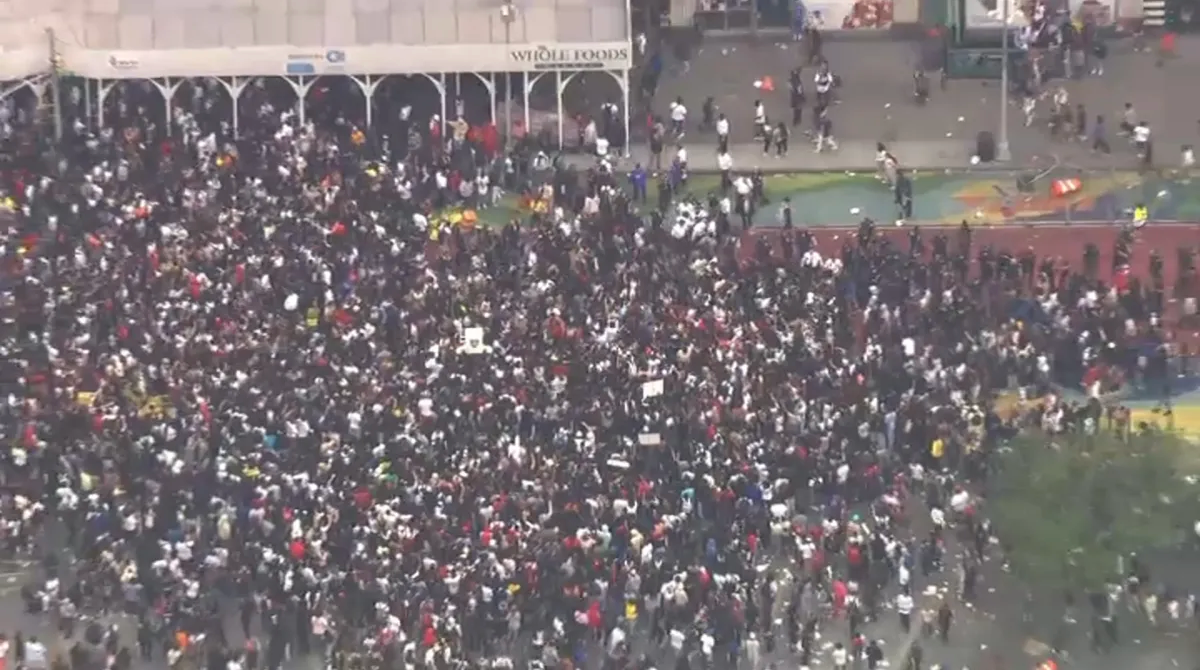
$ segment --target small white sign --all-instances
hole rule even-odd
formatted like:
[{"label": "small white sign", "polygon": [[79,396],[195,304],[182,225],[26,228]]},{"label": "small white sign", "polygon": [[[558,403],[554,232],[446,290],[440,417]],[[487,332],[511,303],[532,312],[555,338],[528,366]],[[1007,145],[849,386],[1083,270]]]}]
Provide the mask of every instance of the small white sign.
[{"label": "small white sign", "polygon": [[659,446],[662,442],[661,435],[658,433],[643,433],[638,435],[638,443],[642,446]]},{"label": "small white sign", "polygon": [[659,379],[643,383],[642,388],[643,399],[648,399],[660,396],[664,393],[665,387],[663,379]]},{"label": "small white sign", "polygon": [[486,353],[487,347],[484,342],[484,329],[481,327],[469,327],[464,329],[460,350],[463,353],[474,355]]}]

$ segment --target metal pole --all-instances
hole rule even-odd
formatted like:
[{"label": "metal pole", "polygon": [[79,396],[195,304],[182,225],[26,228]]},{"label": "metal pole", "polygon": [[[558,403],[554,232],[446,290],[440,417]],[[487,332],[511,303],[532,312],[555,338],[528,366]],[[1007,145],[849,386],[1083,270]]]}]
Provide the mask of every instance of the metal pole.
[{"label": "metal pole", "polygon": [[1012,160],[1009,142],[1008,121],[1010,78],[1009,74],[1010,64],[1010,45],[1009,12],[1010,0],[999,0],[1002,4],[1002,46],[1001,101],[999,139],[996,147],[998,160],[1007,162]]},{"label": "metal pole", "polygon": [[[506,61],[505,77],[504,120],[505,125],[504,132],[504,146],[506,153],[511,147],[511,136],[513,129],[511,110],[512,101],[511,86],[513,80],[512,73],[508,70]],[[514,20],[515,7],[510,0],[506,0],[501,9],[501,17],[504,25],[506,52],[506,59],[511,48],[511,27]]]},{"label": "metal pole", "polygon": [[61,141],[63,134],[63,122],[61,108],[60,65],[56,47],[56,42],[53,29],[47,27],[46,31],[48,42],[51,71],[51,86],[54,122],[55,138]]}]

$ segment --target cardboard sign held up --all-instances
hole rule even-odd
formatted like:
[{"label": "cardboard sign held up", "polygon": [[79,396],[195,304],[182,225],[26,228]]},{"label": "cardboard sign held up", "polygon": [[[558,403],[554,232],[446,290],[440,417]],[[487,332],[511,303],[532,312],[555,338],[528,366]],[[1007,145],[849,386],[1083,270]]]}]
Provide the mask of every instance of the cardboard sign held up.
[{"label": "cardboard sign held up", "polygon": [[660,396],[664,393],[665,387],[663,379],[659,379],[643,383],[642,390],[643,399],[648,399]]}]

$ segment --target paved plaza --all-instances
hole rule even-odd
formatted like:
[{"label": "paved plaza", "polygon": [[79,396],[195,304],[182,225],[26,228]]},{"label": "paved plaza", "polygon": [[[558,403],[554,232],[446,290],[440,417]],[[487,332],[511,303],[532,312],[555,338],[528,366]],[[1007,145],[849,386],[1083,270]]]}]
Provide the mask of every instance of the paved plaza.
[{"label": "paved plaza", "polygon": [[[934,87],[930,103],[919,107],[912,99],[912,72],[919,59],[919,44],[882,39],[828,40],[823,49],[835,73],[842,77],[841,102],[831,111],[845,158],[813,156],[811,151],[795,151],[787,161],[790,168],[845,169],[872,165],[876,141],[887,141],[903,163],[917,167],[951,167],[964,165],[974,150],[974,138],[979,131],[997,131],[1000,118],[1000,90],[998,81],[952,80],[944,91]],[[1177,57],[1161,63],[1153,54],[1132,52],[1128,44],[1114,43],[1104,76],[1065,82],[1072,105],[1083,103],[1091,116],[1102,114],[1109,118],[1111,135],[1125,103],[1133,101],[1140,117],[1153,129],[1159,165],[1177,165],[1180,146],[1200,141],[1200,67],[1200,37],[1181,36],[1177,42]],[[789,71],[803,60],[802,46],[788,41],[707,41],[697,49],[686,72],[676,65],[665,71],[654,105],[661,113],[669,102],[680,96],[691,111],[691,125],[699,124],[702,101],[710,95],[732,122],[732,143],[750,145],[753,101],[761,97],[771,119],[790,120],[787,84]],[[1114,146],[1114,156],[1093,155],[1079,143],[1051,142],[1043,126],[1024,128],[1017,104],[1010,109],[1010,138],[1014,159],[1018,164],[1055,154],[1067,162],[1090,167],[1134,166],[1135,158],[1128,147]],[[774,78],[776,91],[768,93],[755,90],[752,82],[765,76]],[[708,142],[694,131],[688,141],[694,146]],[[806,86],[811,89],[812,68],[807,68]],[[697,149],[691,158],[700,162],[703,150]]]}]

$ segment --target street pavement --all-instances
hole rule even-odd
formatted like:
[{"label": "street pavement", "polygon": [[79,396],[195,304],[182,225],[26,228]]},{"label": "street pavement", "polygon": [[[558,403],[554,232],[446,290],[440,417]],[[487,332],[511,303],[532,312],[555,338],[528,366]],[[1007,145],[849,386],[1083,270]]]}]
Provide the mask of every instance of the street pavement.
[{"label": "street pavement", "polygon": [[[806,171],[875,171],[876,142],[865,140],[839,140],[839,150],[816,153],[812,144],[802,137],[793,142],[790,153],[782,157],[762,152],[762,144],[746,142],[730,145],[729,150],[735,171],[761,170],[765,173],[786,173]],[[974,147],[964,142],[947,139],[907,140],[888,143],[889,149],[902,160],[902,165],[910,169],[969,169]],[[688,169],[697,174],[718,172],[716,145],[701,137],[685,137],[684,145],[688,148]],[[1134,166],[1133,155],[1112,157],[1100,155],[1089,155],[1085,161],[1070,165],[1092,169],[1115,169]],[[635,165],[650,166],[649,147],[644,144],[634,144],[628,157],[615,157],[612,161],[616,170],[627,171]],[[564,162],[581,170],[593,167],[597,160],[589,154],[575,154],[563,155]],[[663,153],[664,166],[673,159],[673,147]],[[1046,156],[1043,162],[1050,164],[1054,157]],[[981,166],[982,171],[990,166]]]},{"label": "street pavement", "polygon": [[[974,152],[975,137],[980,130],[998,132],[1000,124],[1000,87],[997,81],[951,80],[943,91],[934,82],[931,101],[920,107],[912,99],[912,73],[919,59],[919,43],[881,40],[827,41],[823,49],[833,71],[841,77],[840,102],[831,112],[837,134],[848,157],[842,168],[873,166],[874,145],[878,140],[903,149],[895,151],[902,164],[934,164],[943,159],[962,162]],[[1180,146],[1200,141],[1200,53],[1200,36],[1179,36],[1176,57],[1163,61],[1149,53],[1135,53],[1125,43],[1113,44],[1104,76],[1064,82],[1072,105],[1083,103],[1091,116],[1106,115],[1116,157],[1095,157],[1079,143],[1051,141],[1042,123],[1026,129],[1018,103],[1009,112],[1010,144],[1015,162],[1022,163],[1052,153],[1071,163],[1091,168],[1093,163],[1133,165],[1136,157],[1114,137],[1124,103],[1133,101],[1140,117],[1152,126],[1158,165],[1177,166]],[[790,120],[787,86],[789,72],[805,58],[800,44],[784,41],[721,41],[709,39],[695,49],[686,73],[678,63],[668,63],[652,107],[663,114],[669,102],[681,97],[690,111],[688,144],[696,148],[690,158],[698,161],[703,141],[695,130],[703,101],[710,95],[732,122],[731,142],[736,145],[752,141],[753,101],[762,98],[771,119]],[[755,90],[753,82],[767,76],[775,81],[775,92]],[[811,166],[815,169],[833,166],[839,159],[827,158]],[[802,168],[813,158],[797,152],[794,158]],[[805,84],[811,98],[813,68],[808,67]],[[936,142],[925,152],[908,143]],[[871,161],[861,162],[863,147],[871,147]]]}]

